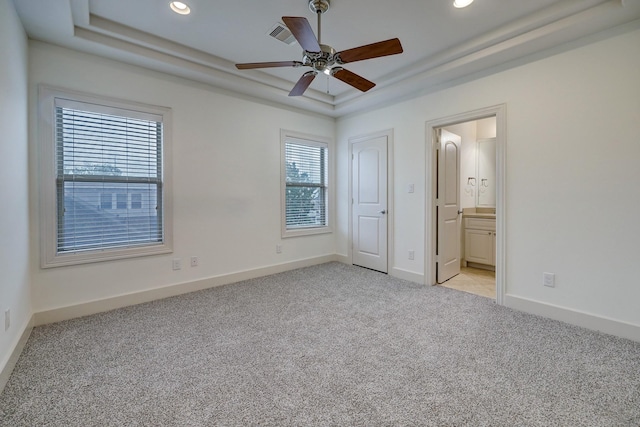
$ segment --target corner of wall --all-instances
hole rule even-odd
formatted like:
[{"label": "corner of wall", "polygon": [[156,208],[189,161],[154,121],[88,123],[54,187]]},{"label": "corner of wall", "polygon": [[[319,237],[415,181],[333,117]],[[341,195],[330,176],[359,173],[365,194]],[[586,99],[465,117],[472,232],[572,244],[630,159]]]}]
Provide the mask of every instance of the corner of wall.
[{"label": "corner of wall", "polygon": [[394,277],[404,280],[419,284],[425,284],[424,274],[418,273],[413,272],[395,267],[392,267],[389,274]]},{"label": "corner of wall", "polygon": [[28,39],[22,24],[11,0],[1,0],[0,5],[0,68],[3,72],[3,79],[0,79],[0,111],[0,128],[4,137],[0,140],[0,180],[4,185],[0,186],[2,200],[12,200],[0,212],[0,234],[4,243],[0,248],[0,302],[0,311],[4,316],[5,310],[10,310],[11,314],[10,322],[12,326],[0,329],[0,392],[7,382],[32,329],[32,309],[30,260],[32,256],[29,249],[30,242],[29,175],[28,95]]},{"label": "corner of wall", "polygon": [[34,316],[31,314],[28,321],[22,326],[22,332],[18,334],[17,338],[11,346],[7,357],[0,365],[0,394],[3,391],[20,356],[33,329],[34,321]]},{"label": "corner of wall", "polygon": [[336,254],[335,257],[336,257],[336,261],[344,264],[351,265],[351,261],[348,255]]}]

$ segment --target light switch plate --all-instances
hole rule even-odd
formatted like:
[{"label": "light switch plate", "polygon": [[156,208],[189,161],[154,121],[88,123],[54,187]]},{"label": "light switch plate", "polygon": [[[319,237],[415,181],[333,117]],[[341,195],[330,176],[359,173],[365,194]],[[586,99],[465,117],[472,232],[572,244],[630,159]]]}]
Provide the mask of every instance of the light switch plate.
[{"label": "light switch plate", "polygon": [[553,273],[549,273],[545,272],[544,274],[543,272],[543,285],[549,287],[555,287],[555,274]]}]

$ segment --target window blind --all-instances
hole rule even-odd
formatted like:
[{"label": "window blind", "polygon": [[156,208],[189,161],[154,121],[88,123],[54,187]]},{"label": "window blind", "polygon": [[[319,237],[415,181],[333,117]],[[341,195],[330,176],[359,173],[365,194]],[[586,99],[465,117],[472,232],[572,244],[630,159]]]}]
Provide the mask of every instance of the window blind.
[{"label": "window blind", "polygon": [[56,100],[55,114],[56,132],[57,244],[58,253],[133,247],[163,242],[162,175],[162,121],[152,114],[63,100]]},{"label": "window blind", "polygon": [[327,225],[327,203],[328,169],[327,148],[326,144],[316,143],[306,143],[289,140],[285,144],[285,159],[286,173],[285,196],[285,217],[287,229],[306,228],[318,227]]}]

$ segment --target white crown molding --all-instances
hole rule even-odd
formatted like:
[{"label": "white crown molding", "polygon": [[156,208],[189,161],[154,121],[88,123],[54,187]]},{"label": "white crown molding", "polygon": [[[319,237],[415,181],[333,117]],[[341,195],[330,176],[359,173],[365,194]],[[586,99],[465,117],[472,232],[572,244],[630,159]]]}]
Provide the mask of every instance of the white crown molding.
[{"label": "white crown molding", "polygon": [[534,59],[536,54],[596,33],[640,19],[640,2],[629,3],[622,0],[590,0],[579,2],[562,2],[504,26],[467,42],[433,55],[400,71],[377,79],[377,86],[366,94],[352,89],[334,97],[311,88],[301,97],[287,97],[293,82],[256,70],[238,71],[230,61],[91,14],[89,0],[70,0],[69,4],[72,21],[72,36],[56,42],[57,44],[193,80],[254,98],[336,118],[375,108],[391,102],[434,91],[443,86],[491,69],[495,70],[529,55]]},{"label": "white crown molding", "polygon": [[[89,15],[89,25],[83,29],[85,34],[98,32],[104,36],[114,38],[155,51],[201,65],[246,79],[285,90],[287,95],[291,88],[291,82],[256,70],[238,71],[234,63],[202,51],[167,40],[117,23],[94,15]],[[333,104],[333,97],[315,90],[309,90],[305,97],[329,104]]]}]

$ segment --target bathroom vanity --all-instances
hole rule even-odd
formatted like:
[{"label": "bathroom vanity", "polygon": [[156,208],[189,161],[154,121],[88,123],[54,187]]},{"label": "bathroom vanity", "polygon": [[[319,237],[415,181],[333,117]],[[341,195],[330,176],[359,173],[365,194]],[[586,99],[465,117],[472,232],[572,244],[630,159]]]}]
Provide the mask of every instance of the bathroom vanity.
[{"label": "bathroom vanity", "polygon": [[484,268],[495,267],[496,251],[496,228],[495,209],[489,209],[471,208],[464,210],[463,216],[464,234],[464,264],[466,267],[470,263],[477,264]]},{"label": "bathroom vanity", "polygon": [[475,194],[475,207],[463,209],[462,236],[463,257],[462,266],[471,266],[488,269],[495,269],[496,259],[496,182],[496,138],[477,139],[476,146],[476,175],[467,179],[467,191]]}]

